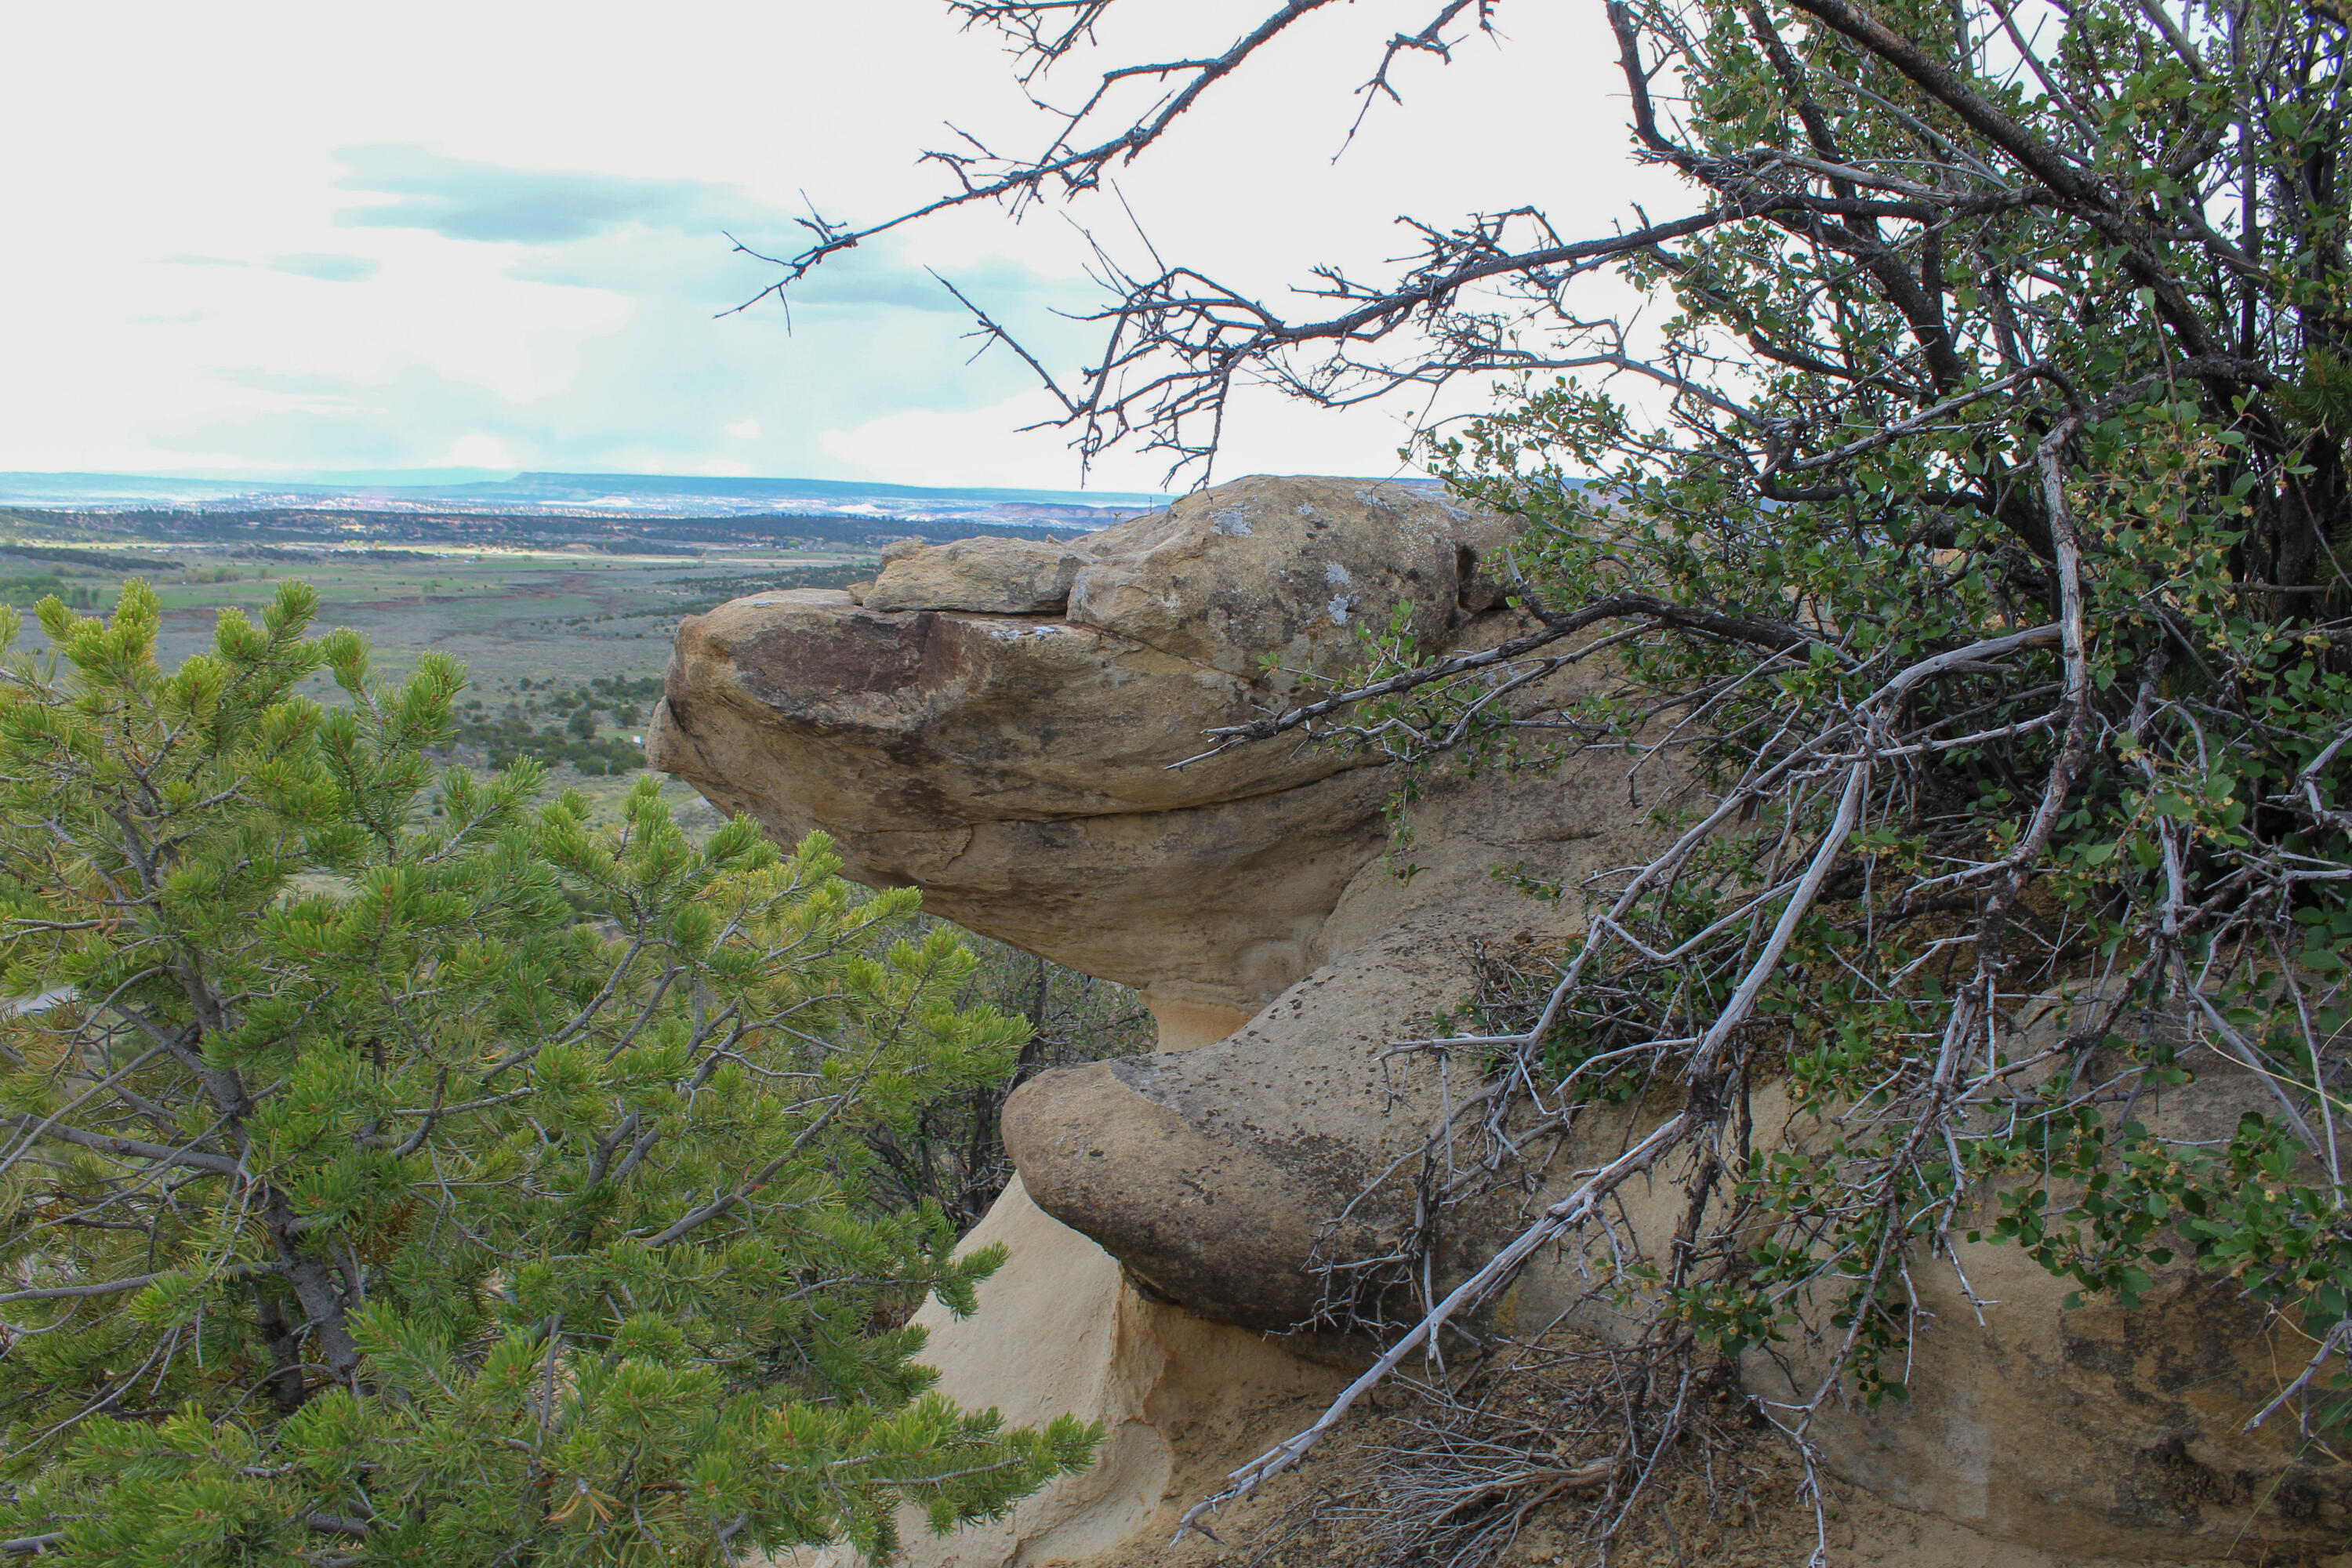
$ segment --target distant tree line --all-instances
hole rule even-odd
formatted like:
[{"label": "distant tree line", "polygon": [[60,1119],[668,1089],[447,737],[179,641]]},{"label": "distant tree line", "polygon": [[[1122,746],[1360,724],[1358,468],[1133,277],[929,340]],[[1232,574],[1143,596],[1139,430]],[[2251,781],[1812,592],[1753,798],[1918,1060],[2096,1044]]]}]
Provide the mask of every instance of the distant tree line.
[{"label": "distant tree line", "polygon": [[0,602],[14,606],[30,607],[45,596],[55,595],[72,608],[89,608],[95,602],[93,592],[88,585],[68,586],[56,574],[0,574]]},{"label": "distant tree line", "polygon": [[183,570],[185,563],[152,555],[76,547],[9,543],[5,548],[5,554],[33,561],[55,563],[114,573],[151,574]]}]

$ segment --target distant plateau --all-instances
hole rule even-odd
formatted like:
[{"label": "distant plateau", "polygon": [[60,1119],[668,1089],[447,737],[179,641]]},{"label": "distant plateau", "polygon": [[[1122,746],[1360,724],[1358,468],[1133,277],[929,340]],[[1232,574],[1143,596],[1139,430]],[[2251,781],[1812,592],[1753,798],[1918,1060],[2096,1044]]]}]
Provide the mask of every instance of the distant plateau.
[{"label": "distant plateau", "polygon": [[424,513],[492,517],[732,518],[780,513],[850,519],[1092,529],[1165,505],[1169,497],[1136,492],[921,487],[810,479],[524,472],[507,476],[436,471],[313,476],[301,481],[208,479],[91,473],[0,472],[0,506],[87,512],[123,511]]}]

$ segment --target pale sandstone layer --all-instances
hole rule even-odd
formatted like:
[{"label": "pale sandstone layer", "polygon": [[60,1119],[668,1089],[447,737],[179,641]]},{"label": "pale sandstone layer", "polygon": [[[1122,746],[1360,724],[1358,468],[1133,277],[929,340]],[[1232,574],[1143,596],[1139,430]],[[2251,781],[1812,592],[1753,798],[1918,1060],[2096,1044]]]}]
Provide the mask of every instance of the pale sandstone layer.
[{"label": "pale sandstone layer", "polygon": [[[1653,839],[1644,815],[1675,781],[1593,752],[1548,777],[1438,774],[1423,780],[1403,879],[1381,852],[1392,773],[1366,754],[1276,741],[1170,769],[1206,747],[1201,731],[1282,707],[1304,673],[1336,675],[1357,658],[1356,627],[1393,607],[1418,652],[1486,645],[1519,626],[1494,587],[1508,528],[1411,488],[1255,478],[1078,542],[1059,609],[993,616],[954,607],[1016,591],[1050,605],[1063,567],[984,542],[896,552],[860,605],[840,593],[757,594],[684,624],[648,752],[724,808],[749,810],[780,840],[822,826],[861,880],[920,886],[934,911],[1072,966],[1141,987],[1176,1051],[1045,1075],[1013,1098],[1005,1129],[1027,1190],[1003,1223],[1029,1237],[970,1324],[938,1324],[937,1356],[960,1397],[1045,1415],[1056,1391],[1082,1414],[1105,1414],[1134,1380],[1140,1306],[1231,1325],[1176,1353],[1207,1358],[1179,1380],[1204,1390],[1231,1366],[1235,1397],[1270,1374],[1235,1361],[1234,1335],[1299,1323],[1323,1294],[1312,1266],[1395,1224],[1401,1188],[1359,1196],[1420,1140],[1459,1082],[1391,1047],[1464,994],[1474,957],[1501,942],[1556,952],[1581,919],[1576,902],[1533,903],[1493,875],[1501,867],[1562,882],[1640,858]],[[2061,1552],[2221,1556],[2250,1538],[2305,1548],[2340,1541],[2348,1520],[2342,1467],[2295,1465],[2284,1434],[2234,1430],[2303,1356],[2263,1339],[2261,1314],[2176,1268],[2137,1314],[2060,1310],[2067,1288],[2010,1248],[1968,1252],[1985,1323],[1937,1264],[1913,1272],[1934,1320],[1913,1357],[1906,1405],[1826,1415],[1816,1432],[1830,1470],[1889,1500]],[[942,1563],[1113,1562],[1103,1542],[1141,1519],[1157,1459],[1124,1416],[1102,1469],[1023,1505],[1032,1525]],[[1084,1324],[1056,1330],[1055,1356],[1007,1355],[985,1303],[1064,1289]],[[1538,1263],[1499,1310],[1526,1323],[1564,1310],[1605,1329],[1578,1258]],[[1662,1171],[1619,1211],[1620,1242],[1653,1254],[1670,1233],[1675,1171]],[[1512,1223],[1514,1205],[1496,1202],[1463,1217],[1441,1262],[1471,1261]],[[1751,1390],[1783,1398],[1814,1353],[1801,1342],[1748,1363]],[[1169,1447],[1175,1472],[1247,1456],[1202,1420]],[[2216,1072],[2171,1108],[2189,1119],[2232,1116],[2242,1088]],[[1613,1145],[1598,1118],[1547,1176],[1554,1193]],[[1135,1284],[1078,1289],[1111,1265]]]}]

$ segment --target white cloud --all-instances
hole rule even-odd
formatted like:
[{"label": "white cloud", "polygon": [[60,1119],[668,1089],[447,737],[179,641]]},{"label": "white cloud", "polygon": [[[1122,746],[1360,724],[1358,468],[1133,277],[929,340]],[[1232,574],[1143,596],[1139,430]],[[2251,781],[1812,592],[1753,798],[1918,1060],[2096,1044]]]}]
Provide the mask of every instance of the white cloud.
[{"label": "white cloud", "polygon": [[1042,395],[1025,393],[1001,402],[966,410],[908,409],[875,417],[851,427],[822,430],[817,447],[837,470],[853,477],[918,485],[970,485],[1016,488],[1034,483],[1034,476],[1068,467],[1066,440],[1053,432],[1021,432],[1019,428],[1045,416],[1052,409]]},{"label": "white cloud", "polygon": [[[28,8],[11,20],[18,56],[58,62],[0,96],[0,139],[45,151],[0,169],[0,194],[19,229],[52,237],[0,252],[0,281],[20,307],[0,318],[0,468],[280,470],[444,463],[460,447],[546,467],[808,474],[1067,487],[1077,465],[1056,433],[1014,436],[1009,422],[1039,413],[1025,371],[1000,352],[967,366],[966,325],[926,267],[939,267],[1066,370],[1085,361],[1092,332],[1052,314],[1091,303],[1086,242],[1057,216],[964,212],[835,258],[810,277],[792,309],[719,317],[774,275],[726,237],[776,255],[797,245],[803,189],[827,216],[866,221],[940,189],[940,172],[913,161],[945,120],[1010,144],[1042,133],[988,36],[959,32],[940,0],[865,0],[852,7],[715,0],[653,15],[619,0],[582,0],[556,30],[532,7],[416,0],[394,29],[363,10],[252,0],[234,25],[168,0]],[[1120,174],[1121,193],[1160,245],[1276,301],[1319,259],[1369,273],[1404,247],[1391,219],[1547,200],[1562,219],[1603,228],[1638,189],[1658,200],[1658,176],[1632,174],[1600,10],[1539,7],[1512,17],[1508,49],[1472,44],[1448,67],[1409,61],[1406,110],[1380,108],[1347,159],[1328,164],[1385,28],[1424,21],[1412,0],[1364,0],[1318,16],[1234,96],[1204,104],[1167,144]],[[1254,394],[1237,405],[1223,470],[1388,472],[1402,431],[1380,407],[1326,416]],[[1224,42],[1265,0],[1114,10],[1137,49]],[[1075,214],[1122,256],[1143,254],[1117,200],[1099,194]],[[1118,457],[1097,471],[1100,484],[1157,489],[1162,464]]]},{"label": "white cloud", "polygon": [[[1053,416],[1056,407],[1044,393],[1032,390],[975,407],[903,409],[818,432],[815,445],[827,474],[920,485],[1031,486],[1041,473],[1055,478],[1059,489],[1079,484],[1078,460],[1070,447],[1070,433],[1056,427],[1025,428]],[[1230,479],[1251,473],[1310,473],[1389,477],[1402,471],[1395,452],[1409,432],[1395,412],[1320,410],[1292,403],[1264,388],[1247,388],[1237,393],[1233,434],[1218,461],[1216,478]],[[1166,455],[1115,450],[1097,459],[1086,482],[1094,489],[1156,492],[1171,482]]]},{"label": "white cloud", "polygon": [[508,442],[497,436],[477,432],[461,437],[452,443],[439,466],[455,468],[499,470],[520,468],[523,465]]}]

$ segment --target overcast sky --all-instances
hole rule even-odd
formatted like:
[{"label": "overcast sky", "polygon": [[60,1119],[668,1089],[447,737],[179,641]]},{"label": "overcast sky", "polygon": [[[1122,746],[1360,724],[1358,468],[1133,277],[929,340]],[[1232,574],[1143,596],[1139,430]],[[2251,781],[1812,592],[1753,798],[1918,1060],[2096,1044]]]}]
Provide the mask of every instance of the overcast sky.
[{"label": "overcast sky", "polygon": [[[790,249],[803,194],[830,217],[867,221],[942,188],[915,155],[955,124],[1023,146],[1040,135],[991,36],[959,33],[939,0],[675,0],[671,5],[418,0],[398,6],[132,2],[12,8],[10,89],[0,100],[10,244],[0,257],[0,468],[265,476],[417,468],[751,474],[1070,488],[1079,474],[1058,437],[1010,433],[1043,407],[1024,370],[999,350],[968,365],[963,321],[923,268],[934,266],[1070,364],[1087,343],[1050,312],[1090,302],[1078,234],[1059,214],[961,213],[826,263],[783,311],[718,316],[771,277],[722,237]],[[1597,233],[1641,197],[1678,212],[1675,192],[1633,167],[1601,0],[1506,0],[1507,47],[1472,40],[1449,66],[1416,59],[1399,70],[1408,102],[1378,110],[1347,157],[1331,164],[1381,38],[1423,24],[1433,0],[1362,0],[1328,11],[1119,182],[1153,242],[1272,295],[1328,259],[1365,271],[1404,248],[1391,220],[1532,202]],[[1403,407],[1319,415],[1258,395],[1236,412],[1221,471],[1393,472]],[[1125,0],[1137,22],[1106,36],[1113,53],[1221,51],[1269,0]],[[1096,470],[1098,486],[1157,489],[1162,463],[1117,458]],[[1076,216],[1131,247],[1125,219],[1101,196]],[[1076,72],[1045,90],[1066,100],[1085,86]]]}]

